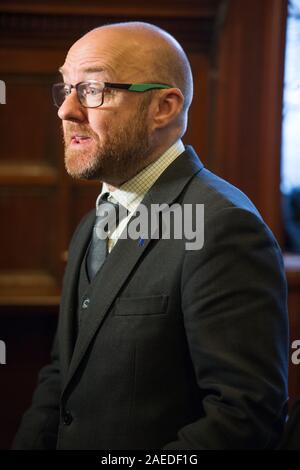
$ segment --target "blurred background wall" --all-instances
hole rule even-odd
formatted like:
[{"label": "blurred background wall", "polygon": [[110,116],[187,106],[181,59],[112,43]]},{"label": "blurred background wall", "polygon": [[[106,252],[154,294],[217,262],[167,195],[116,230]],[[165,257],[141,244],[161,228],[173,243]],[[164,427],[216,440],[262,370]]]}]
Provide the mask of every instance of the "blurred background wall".
[{"label": "blurred background wall", "polygon": [[[95,182],[73,181],[65,173],[59,120],[51,99],[51,84],[58,81],[57,69],[63,63],[66,52],[74,40],[93,27],[111,22],[131,20],[148,21],[166,29],[180,41],[188,54],[194,73],[195,95],[190,114],[190,125],[183,142],[192,144],[207,167],[243,190],[253,200],[285,250],[280,185],[281,132],[287,0],[153,0],[144,4],[136,0],[108,2],[96,0],[8,1],[2,0],[0,7],[0,79],[6,83],[6,105],[0,105],[0,206],[1,210],[0,253],[0,339],[6,343],[6,365],[0,365],[0,448],[8,448],[18,425],[22,413],[29,405],[39,368],[49,360],[49,352],[56,325],[61,285],[70,237],[82,215],[93,207],[100,186]],[[300,256],[286,252],[285,258],[289,287],[291,340],[300,339]],[[290,393],[292,401],[300,392],[300,366],[290,365]]]}]

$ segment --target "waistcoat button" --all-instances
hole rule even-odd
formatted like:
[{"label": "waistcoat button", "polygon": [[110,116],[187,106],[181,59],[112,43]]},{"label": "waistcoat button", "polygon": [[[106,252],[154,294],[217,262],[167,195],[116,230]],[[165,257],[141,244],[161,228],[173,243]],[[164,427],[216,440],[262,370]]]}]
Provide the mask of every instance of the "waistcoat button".
[{"label": "waistcoat button", "polygon": [[69,412],[71,411],[66,410],[63,414],[63,423],[68,426],[72,423],[73,419],[73,417],[71,413]]},{"label": "waistcoat button", "polygon": [[85,309],[87,309],[89,305],[90,301],[89,297],[88,299],[87,297],[83,302],[82,304],[82,308]]}]

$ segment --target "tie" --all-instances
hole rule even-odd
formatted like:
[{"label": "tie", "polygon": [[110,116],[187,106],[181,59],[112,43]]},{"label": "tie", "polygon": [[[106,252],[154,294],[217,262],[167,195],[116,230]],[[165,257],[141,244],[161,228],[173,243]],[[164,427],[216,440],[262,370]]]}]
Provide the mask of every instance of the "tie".
[{"label": "tie", "polygon": [[87,269],[90,281],[92,281],[104,262],[108,253],[108,232],[113,232],[117,226],[119,221],[119,203],[115,204],[106,200],[110,193],[106,192],[101,197],[96,212],[96,218],[93,230],[92,238],[87,257]]}]

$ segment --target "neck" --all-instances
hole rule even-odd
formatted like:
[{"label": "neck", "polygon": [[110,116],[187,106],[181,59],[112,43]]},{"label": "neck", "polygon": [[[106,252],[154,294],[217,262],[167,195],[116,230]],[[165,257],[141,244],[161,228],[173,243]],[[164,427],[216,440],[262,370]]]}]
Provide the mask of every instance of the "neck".
[{"label": "neck", "polygon": [[163,145],[157,146],[154,151],[150,153],[140,166],[134,170],[125,180],[115,181],[105,181],[110,191],[114,191],[119,188],[126,182],[134,177],[144,169],[148,166],[153,163],[161,157],[179,138],[178,136],[175,140],[169,141]]}]

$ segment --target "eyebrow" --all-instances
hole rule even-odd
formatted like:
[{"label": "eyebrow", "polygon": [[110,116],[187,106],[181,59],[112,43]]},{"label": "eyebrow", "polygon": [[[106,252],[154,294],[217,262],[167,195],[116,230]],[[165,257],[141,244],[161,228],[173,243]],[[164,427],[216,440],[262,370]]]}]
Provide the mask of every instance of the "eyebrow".
[{"label": "eyebrow", "polygon": [[[84,73],[99,73],[105,71],[103,67],[97,66],[92,66],[85,68],[81,71]],[[64,70],[63,66],[58,69],[59,73],[63,75],[65,74],[65,70]]]}]

